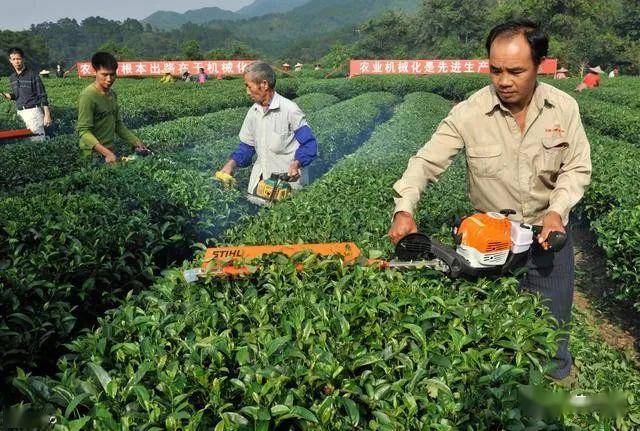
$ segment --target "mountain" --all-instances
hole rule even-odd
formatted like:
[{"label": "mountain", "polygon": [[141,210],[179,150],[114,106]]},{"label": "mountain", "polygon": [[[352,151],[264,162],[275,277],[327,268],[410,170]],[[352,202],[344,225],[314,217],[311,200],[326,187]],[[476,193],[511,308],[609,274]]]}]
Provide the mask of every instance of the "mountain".
[{"label": "mountain", "polygon": [[237,14],[243,17],[250,18],[269,14],[286,12],[304,4],[309,3],[310,0],[255,0],[253,3],[246,6],[239,10],[238,10]]},{"label": "mountain", "polygon": [[412,13],[418,9],[423,0],[312,0],[285,13],[271,14],[244,20],[210,22],[207,27],[218,30],[223,30],[238,40],[271,56],[280,56],[284,53],[295,56],[299,48],[304,49],[305,45],[315,45],[318,40],[329,40],[334,36],[339,36],[334,41],[348,41],[356,37],[357,26],[370,19],[390,10]]},{"label": "mountain", "polygon": [[216,7],[208,7],[191,10],[183,13],[168,11],[158,11],[143,19],[142,22],[150,24],[154,28],[162,30],[171,30],[180,28],[183,25],[190,22],[194,24],[205,24],[212,21],[227,21],[251,18],[269,14],[286,12],[304,4],[309,2],[309,0],[255,0],[254,2],[234,12]]},{"label": "mountain", "polygon": [[196,24],[203,24],[215,20],[229,20],[238,19],[239,17],[236,13],[216,7],[207,7],[199,9],[191,10],[184,13],[180,13],[169,11],[157,11],[141,21],[149,24],[158,29],[167,30],[176,29],[189,22]]}]

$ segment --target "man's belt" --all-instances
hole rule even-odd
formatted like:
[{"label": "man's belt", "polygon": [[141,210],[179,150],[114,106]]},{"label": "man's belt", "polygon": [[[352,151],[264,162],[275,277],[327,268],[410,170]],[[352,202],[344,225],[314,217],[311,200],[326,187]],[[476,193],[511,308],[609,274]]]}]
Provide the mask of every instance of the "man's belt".
[{"label": "man's belt", "polygon": [[25,106],[17,107],[17,110],[24,110],[36,108],[39,106],[37,105],[27,105]]}]

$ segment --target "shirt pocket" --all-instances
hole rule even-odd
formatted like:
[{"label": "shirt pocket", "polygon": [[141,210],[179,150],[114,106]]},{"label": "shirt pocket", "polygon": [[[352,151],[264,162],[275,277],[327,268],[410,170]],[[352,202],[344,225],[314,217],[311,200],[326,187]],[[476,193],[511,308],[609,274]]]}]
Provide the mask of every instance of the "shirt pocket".
[{"label": "shirt pocket", "polygon": [[502,171],[503,163],[503,156],[502,158],[503,148],[501,144],[491,144],[489,145],[481,145],[467,146],[466,149],[468,166],[472,174],[478,177],[487,178],[495,178],[499,176]]},{"label": "shirt pocket", "polygon": [[277,154],[288,154],[290,151],[291,144],[293,140],[290,131],[280,132],[271,132],[266,135],[269,140],[268,147],[271,152]]},{"label": "shirt pocket", "polygon": [[566,138],[560,137],[554,138],[542,138],[542,157],[539,158],[539,162],[538,169],[541,174],[553,175],[557,176],[562,165],[566,152],[569,147],[569,144]]}]

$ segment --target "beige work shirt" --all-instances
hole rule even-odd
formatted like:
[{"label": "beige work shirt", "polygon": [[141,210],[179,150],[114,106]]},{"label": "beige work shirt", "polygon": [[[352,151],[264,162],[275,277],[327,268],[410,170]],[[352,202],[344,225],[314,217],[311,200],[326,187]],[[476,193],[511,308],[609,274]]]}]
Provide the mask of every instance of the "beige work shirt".
[{"label": "beige work shirt", "polygon": [[[261,178],[265,179],[270,177],[272,173],[287,173],[290,164],[294,161],[295,153],[300,145],[295,136],[295,131],[307,124],[305,115],[296,103],[280,95],[276,91],[266,111],[261,105],[256,103],[249,109],[242,126],[239,136],[241,142],[254,147],[257,157],[252,170],[248,187],[248,192],[253,194]],[[308,184],[309,178],[307,169],[301,167],[298,181],[290,183],[293,189],[298,189]]]},{"label": "beige work shirt", "polygon": [[582,197],[591,175],[590,146],[582,124],[577,103],[571,96],[547,84],[538,83],[526,116],[525,131],[522,133],[513,115],[503,106],[492,85],[478,91],[467,100],[455,106],[440,124],[429,142],[412,157],[402,177],[393,187],[400,197],[395,199],[395,212],[405,211],[413,215],[421,195],[429,183],[436,181],[463,147],[466,153],[468,189],[471,202],[477,211],[498,211],[502,209],[513,209],[517,214],[510,219],[540,225],[546,212],[555,211],[561,215],[564,225],[568,223],[570,211]]}]

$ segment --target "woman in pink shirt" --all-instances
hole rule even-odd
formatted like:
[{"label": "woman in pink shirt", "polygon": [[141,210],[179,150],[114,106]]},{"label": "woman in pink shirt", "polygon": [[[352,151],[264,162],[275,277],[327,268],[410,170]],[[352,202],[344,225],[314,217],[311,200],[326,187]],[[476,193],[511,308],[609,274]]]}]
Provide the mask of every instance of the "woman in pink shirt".
[{"label": "woman in pink shirt", "polygon": [[199,68],[198,81],[200,84],[204,84],[207,81],[208,77],[206,73],[204,72],[204,68]]}]

